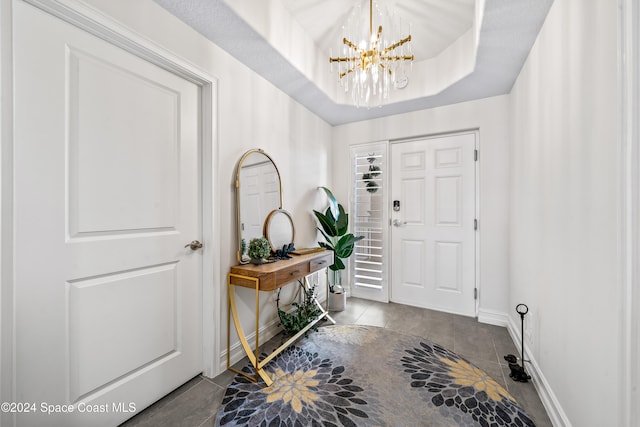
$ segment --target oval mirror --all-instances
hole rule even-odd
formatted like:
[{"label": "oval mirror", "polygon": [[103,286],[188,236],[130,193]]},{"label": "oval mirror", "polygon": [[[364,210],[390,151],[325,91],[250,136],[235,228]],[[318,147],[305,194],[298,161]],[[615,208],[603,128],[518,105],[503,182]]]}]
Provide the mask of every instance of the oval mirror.
[{"label": "oval mirror", "polygon": [[248,263],[248,258],[242,247],[247,248],[251,240],[263,236],[265,221],[270,212],[282,208],[281,181],[278,169],[270,156],[260,149],[254,149],[247,152],[240,158],[236,170],[236,204],[238,245],[237,258],[240,263]]},{"label": "oval mirror", "polygon": [[290,244],[294,241],[295,232],[292,217],[287,211],[280,209],[271,212],[268,216],[266,220],[264,229],[266,237],[271,247],[273,252],[283,249],[283,246]]}]

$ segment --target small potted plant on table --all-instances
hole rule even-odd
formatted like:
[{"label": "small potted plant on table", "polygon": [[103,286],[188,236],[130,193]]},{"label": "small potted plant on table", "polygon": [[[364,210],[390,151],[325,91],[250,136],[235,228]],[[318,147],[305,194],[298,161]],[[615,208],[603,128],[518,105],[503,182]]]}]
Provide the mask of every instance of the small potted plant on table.
[{"label": "small potted plant on table", "polygon": [[271,248],[269,243],[267,239],[263,237],[255,238],[250,241],[248,250],[248,254],[251,260],[251,263],[259,265],[264,263],[271,253]]}]

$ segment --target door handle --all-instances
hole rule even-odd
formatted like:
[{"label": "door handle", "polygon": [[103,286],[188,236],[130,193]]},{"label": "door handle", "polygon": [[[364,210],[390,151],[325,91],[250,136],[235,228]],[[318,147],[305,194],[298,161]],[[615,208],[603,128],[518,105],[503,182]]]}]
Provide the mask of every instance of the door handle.
[{"label": "door handle", "polygon": [[185,245],[185,248],[189,247],[190,249],[194,251],[203,247],[202,243],[197,240],[195,240],[189,243],[190,244]]},{"label": "door handle", "polygon": [[393,220],[393,225],[397,227],[400,227],[407,224],[407,222],[405,221],[401,221],[397,219]]}]

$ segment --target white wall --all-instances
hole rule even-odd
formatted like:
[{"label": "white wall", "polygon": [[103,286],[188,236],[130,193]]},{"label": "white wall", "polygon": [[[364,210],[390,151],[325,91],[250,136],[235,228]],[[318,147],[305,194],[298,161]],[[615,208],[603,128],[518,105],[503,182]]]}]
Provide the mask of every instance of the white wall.
[{"label": "white wall", "polygon": [[384,140],[392,140],[472,129],[479,129],[480,160],[479,164],[480,228],[480,265],[479,269],[480,293],[480,309],[479,316],[481,321],[506,325],[508,305],[508,166],[508,96],[501,96],[468,102],[334,127],[333,132],[333,178],[335,195],[343,203],[347,203],[349,195],[349,145]]},{"label": "white wall", "polygon": [[[622,294],[619,272],[619,176],[617,36],[617,1],[562,0],[554,3],[533,49],[512,91],[510,99],[511,146],[510,167],[510,281],[511,291],[510,306],[523,302],[529,305],[531,311],[525,336],[532,354],[549,386],[570,424],[581,427],[621,426],[620,366]],[[520,321],[510,312],[513,324],[520,325]]]},{"label": "white wall", "polygon": [[[295,242],[298,247],[316,246],[315,222],[312,217],[312,209],[322,208],[325,204],[322,194],[317,191],[317,186],[329,184],[329,164],[331,133],[330,126],[268,82],[150,0],[85,0],[89,4],[124,24],[133,30],[193,64],[218,79],[218,160],[215,170],[218,184],[220,229],[219,240],[215,244],[219,245],[220,271],[216,273],[216,287],[220,287],[220,304],[218,316],[220,323],[219,348],[226,351],[226,277],[229,267],[236,264],[235,195],[233,186],[236,163],[243,153],[252,148],[262,148],[273,158],[280,172],[283,186],[283,208],[292,213],[296,230]],[[253,291],[240,289],[237,295],[241,321],[247,335],[255,331],[253,312],[255,304]],[[261,328],[276,321],[275,308],[275,295],[264,292],[261,296]],[[282,293],[289,295],[292,288]]]}]

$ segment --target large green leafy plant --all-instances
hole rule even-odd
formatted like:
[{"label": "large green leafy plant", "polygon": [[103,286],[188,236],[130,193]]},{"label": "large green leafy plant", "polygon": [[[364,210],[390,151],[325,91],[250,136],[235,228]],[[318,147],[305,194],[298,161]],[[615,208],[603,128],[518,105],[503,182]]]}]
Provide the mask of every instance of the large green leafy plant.
[{"label": "large green leafy plant", "polygon": [[[318,242],[320,246],[334,252],[334,263],[328,268],[335,272],[346,268],[343,260],[349,258],[353,252],[357,241],[362,240],[365,236],[356,236],[348,231],[349,226],[348,221],[348,215],[345,211],[343,206],[337,202],[331,191],[325,187],[320,187],[325,191],[330,201],[330,205],[324,213],[315,210],[313,211],[320,225],[318,229],[322,234],[327,242]],[[330,291],[334,291],[332,286]]]}]

